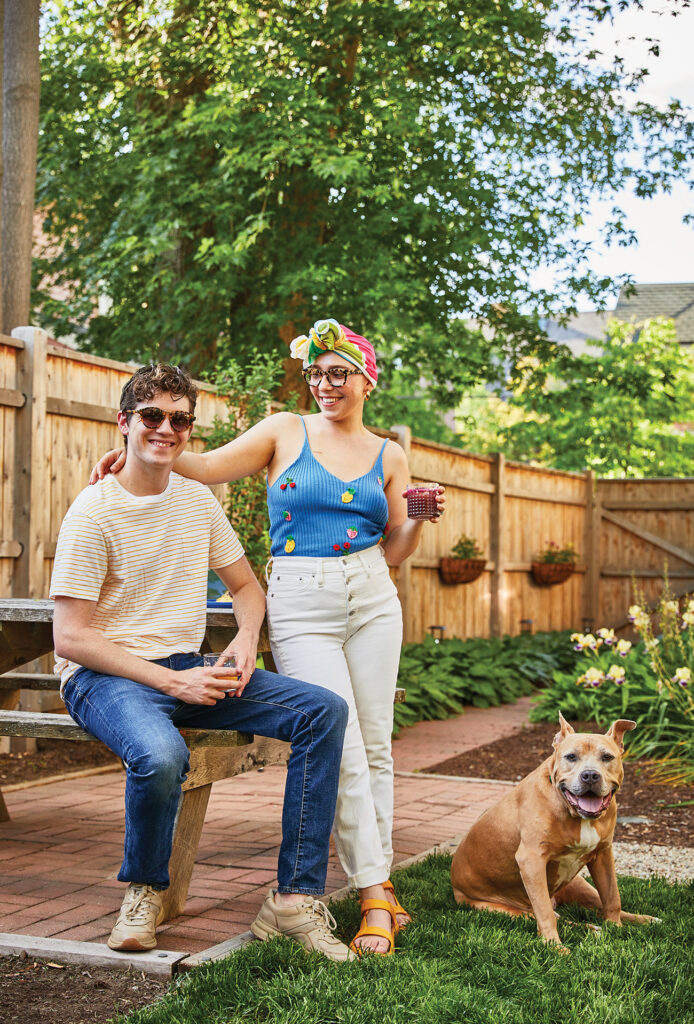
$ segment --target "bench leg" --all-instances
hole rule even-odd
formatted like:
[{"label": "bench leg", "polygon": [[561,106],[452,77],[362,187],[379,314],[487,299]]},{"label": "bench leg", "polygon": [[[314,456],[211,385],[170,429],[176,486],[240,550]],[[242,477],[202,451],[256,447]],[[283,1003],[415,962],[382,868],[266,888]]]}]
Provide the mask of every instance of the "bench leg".
[{"label": "bench leg", "polygon": [[165,892],[163,902],[164,912],[163,923],[182,913],[187,896],[212,785],[211,783],[184,792],[179,810],[174,836],[173,849],[169,864],[170,886]]},{"label": "bench leg", "polygon": [[5,822],[10,820],[10,816],[2,793],[0,790],[0,822]]}]

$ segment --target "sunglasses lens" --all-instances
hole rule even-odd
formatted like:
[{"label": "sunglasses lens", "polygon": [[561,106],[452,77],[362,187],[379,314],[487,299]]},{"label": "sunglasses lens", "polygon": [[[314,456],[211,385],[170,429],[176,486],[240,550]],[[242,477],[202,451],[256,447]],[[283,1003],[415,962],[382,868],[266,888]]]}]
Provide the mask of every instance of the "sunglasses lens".
[{"label": "sunglasses lens", "polygon": [[153,408],[143,410],[137,410],[144,425],[149,429],[157,429],[162,423],[165,417],[161,409]]},{"label": "sunglasses lens", "polygon": [[184,431],[188,429],[193,420],[192,415],[184,412],[175,412],[170,417],[171,426],[177,431]]}]

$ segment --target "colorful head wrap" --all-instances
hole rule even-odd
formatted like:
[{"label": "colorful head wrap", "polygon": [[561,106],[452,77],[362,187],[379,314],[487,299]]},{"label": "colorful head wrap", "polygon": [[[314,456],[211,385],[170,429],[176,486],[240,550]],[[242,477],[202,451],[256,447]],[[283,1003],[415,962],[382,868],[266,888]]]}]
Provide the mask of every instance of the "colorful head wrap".
[{"label": "colorful head wrap", "polygon": [[308,336],[302,334],[291,342],[290,352],[292,357],[302,359],[304,367],[309,366],[327,351],[333,351],[358,368],[375,387],[379,376],[373,347],[369,341],[333,319],[318,320],[309,331]]}]

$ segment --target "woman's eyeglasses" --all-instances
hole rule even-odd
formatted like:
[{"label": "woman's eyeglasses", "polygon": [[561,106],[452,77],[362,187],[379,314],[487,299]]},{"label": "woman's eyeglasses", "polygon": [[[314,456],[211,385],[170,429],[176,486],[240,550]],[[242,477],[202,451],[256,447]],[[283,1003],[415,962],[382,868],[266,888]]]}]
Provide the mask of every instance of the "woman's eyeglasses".
[{"label": "woman's eyeglasses", "polygon": [[144,426],[148,429],[158,429],[167,417],[173,430],[183,432],[191,427],[196,418],[192,413],[183,411],[171,411],[163,410],[157,407],[143,407],[145,408],[123,410],[126,414],[135,413],[139,416]]},{"label": "woman's eyeglasses", "polygon": [[329,384],[334,387],[340,387],[344,385],[348,376],[362,373],[357,369],[348,369],[340,367],[334,367],[324,371],[317,367],[308,367],[302,371],[304,379],[309,386],[318,388],[324,376],[327,377]]}]

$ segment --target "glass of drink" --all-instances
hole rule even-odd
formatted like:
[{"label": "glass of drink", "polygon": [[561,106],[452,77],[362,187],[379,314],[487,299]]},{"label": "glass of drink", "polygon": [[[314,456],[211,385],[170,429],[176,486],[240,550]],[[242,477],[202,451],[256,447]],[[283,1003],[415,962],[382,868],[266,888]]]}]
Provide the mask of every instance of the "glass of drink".
[{"label": "glass of drink", "polygon": [[[217,678],[224,680],[228,680],[237,683],[239,679],[237,668],[236,656],[232,654],[212,653],[203,654],[203,661],[204,667],[213,667],[226,670],[223,675],[218,675]],[[229,695],[234,695],[236,692],[236,687],[234,686],[225,691]]]},{"label": "glass of drink", "polygon": [[408,518],[418,520],[428,520],[439,515],[437,503],[437,497],[439,489],[438,483],[431,483],[422,485],[412,485],[406,490],[407,504],[407,512]]}]

